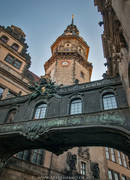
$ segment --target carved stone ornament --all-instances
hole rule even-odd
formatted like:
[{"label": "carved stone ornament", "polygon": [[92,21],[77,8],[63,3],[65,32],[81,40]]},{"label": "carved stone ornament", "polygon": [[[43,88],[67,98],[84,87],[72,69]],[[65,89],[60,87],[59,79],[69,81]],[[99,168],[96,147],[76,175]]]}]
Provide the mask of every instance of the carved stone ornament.
[{"label": "carved stone ornament", "polygon": [[57,93],[57,92],[60,87],[61,86],[56,86],[54,81],[53,83],[50,79],[43,78],[41,78],[39,82],[36,82],[35,81],[34,86],[30,86],[30,89],[35,91],[31,94],[30,95],[29,101],[30,101],[36,98],[40,95],[44,96],[44,98],[49,98],[53,97],[60,98],[60,97]]},{"label": "carved stone ornament", "polygon": [[32,123],[30,127],[29,125],[25,127],[24,126],[22,133],[20,133],[28,139],[32,141],[33,141],[39,138],[41,134],[42,135],[46,130],[47,132],[47,128],[43,127],[43,125],[39,124],[35,125],[37,124],[32,125]]},{"label": "carved stone ornament", "polygon": [[66,162],[69,167],[69,171],[71,171],[71,172],[75,170],[76,170],[77,156],[76,155],[71,153],[72,152],[68,152],[67,155],[67,157]]},{"label": "carved stone ornament", "polygon": [[78,151],[78,155],[83,159],[85,160],[89,160],[90,158],[89,149],[85,147],[79,147]]},{"label": "carved stone ornament", "polygon": [[91,167],[92,173],[94,178],[99,179],[100,177],[100,171],[98,163],[93,162],[91,163]]}]

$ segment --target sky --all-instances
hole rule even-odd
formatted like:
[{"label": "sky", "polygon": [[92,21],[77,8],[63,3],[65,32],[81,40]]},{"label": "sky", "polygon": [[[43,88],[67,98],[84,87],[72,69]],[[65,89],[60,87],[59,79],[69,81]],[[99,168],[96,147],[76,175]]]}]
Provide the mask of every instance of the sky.
[{"label": "sky", "polygon": [[102,46],[101,35],[103,32],[103,27],[101,27],[97,24],[103,19],[94,4],[94,0],[1,0],[0,13],[0,25],[5,26],[9,26],[14,25],[19,27],[23,30],[26,35],[26,41],[29,47],[27,52],[30,54],[32,63],[30,70],[39,76],[43,75],[45,74],[44,69],[44,64],[51,56],[51,52],[50,47],[53,43],[64,31],[69,24],[71,24],[72,14],[74,14],[74,23],[77,27],[80,32],[80,36],[82,36],[89,46],[90,50],[88,61],[93,64],[93,71],[91,81],[95,80],[102,79],[102,74],[106,71],[104,65],[105,61],[103,54],[103,50]]}]

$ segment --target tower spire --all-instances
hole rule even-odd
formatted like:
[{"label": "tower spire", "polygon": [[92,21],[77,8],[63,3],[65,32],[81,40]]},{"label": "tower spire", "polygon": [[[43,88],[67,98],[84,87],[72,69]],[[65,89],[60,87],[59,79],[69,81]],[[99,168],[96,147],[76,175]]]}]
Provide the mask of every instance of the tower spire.
[{"label": "tower spire", "polygon": [[74,14],[72,14],[72,25],[74,25]]}]

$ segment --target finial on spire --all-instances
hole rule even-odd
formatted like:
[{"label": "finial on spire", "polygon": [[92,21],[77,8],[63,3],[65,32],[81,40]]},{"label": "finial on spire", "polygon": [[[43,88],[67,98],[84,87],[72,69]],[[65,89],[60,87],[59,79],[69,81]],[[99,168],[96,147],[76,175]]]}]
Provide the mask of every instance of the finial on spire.
[{"label": "finial on spire", "polygon": [[72,14],[72,26],[74,23],[74,14]]}]

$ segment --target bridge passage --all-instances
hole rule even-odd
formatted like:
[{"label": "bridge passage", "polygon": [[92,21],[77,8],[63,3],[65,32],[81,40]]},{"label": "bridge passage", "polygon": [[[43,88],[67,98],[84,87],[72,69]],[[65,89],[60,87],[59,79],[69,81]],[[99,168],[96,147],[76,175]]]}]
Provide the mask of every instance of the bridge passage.
[{"label": "bridge passage", "polygon": [[119,109],[108,111],[99,112],[97,113],[83,114],[60,117],[40,119],[13,123],[0,125],[0,153],[2,157],[7,153],[14,154],[17,152],[27,149],[31,149],[42,148],[46,149],[56,154],[59,154],[68,149],[72,147],[79,146],[106,146],[116,148],[124,152],[129,156],[130,150],[130,128],[128,125],[128,117],[130,117],[129,108],[122,108],[124,109]]},{"label": "bridge passage", "polygon": [[44,89],[44,93],[37,91],[30,95],[7,99],[0,101],[0,160],[2,164],[15,153],[25,150],[34,149],[46,149],[58,155],[70,148],[78,146],[103,146],[112,147],[124,152],[130,157],[130,112],[125,95],[125,92],[119,79],[114,78],[112,79],[108,79],[76,85],[64,87],[52,93],[48,90]]}]

